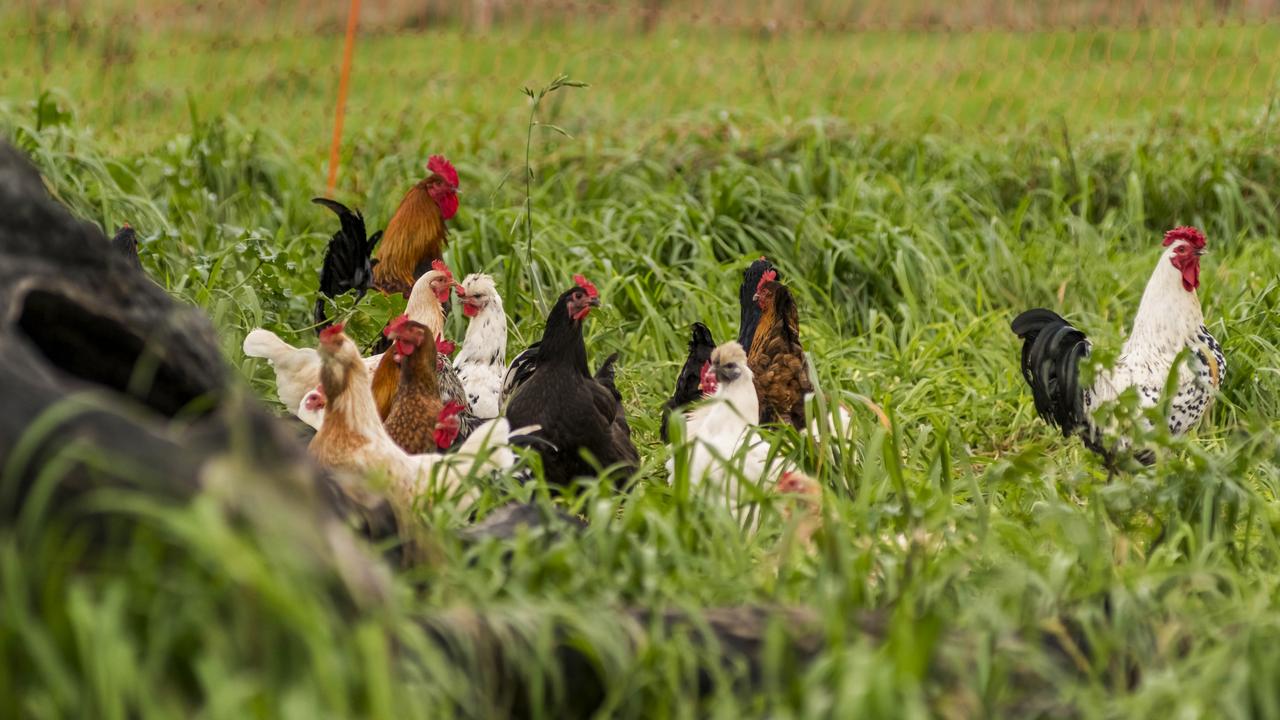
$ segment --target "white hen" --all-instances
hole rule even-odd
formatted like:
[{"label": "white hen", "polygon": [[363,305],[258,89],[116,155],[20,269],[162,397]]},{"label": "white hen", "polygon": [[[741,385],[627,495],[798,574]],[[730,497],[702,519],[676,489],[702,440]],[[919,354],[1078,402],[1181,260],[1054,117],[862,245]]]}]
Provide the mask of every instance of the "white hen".
[{"label": "white hen", "polygon": [[[692,484],[699,486],[706,484],[713,495],[723,498],[731,510],[736,511],[756,501],[762,495],[766,481],[782,473],[781,462],[770,463],[769,448],[755,432],[759,422],[759,404],[746,354],[738,342],[728,342],[717,347],[712,354],[709,368],[703,382],[703,392],[714,389],[707,402],[689,414],[687,424],[689,447],[689,477]],[[675,457],[667,461],[668,477],[675,479]],[[743,481],[753,487],[744,487]]]},{"label": "white hen", "polygon": [[505,369],[505,354],[507,335],[506,318],[501,297],[497,292],[493,278],[486,274],[474,273],[467,276],[458,288],[464,314],[471,319],[461,348],[454,360],[454,366],[468,396],[472,413],[478,417],[487,418],[498,416]]}]

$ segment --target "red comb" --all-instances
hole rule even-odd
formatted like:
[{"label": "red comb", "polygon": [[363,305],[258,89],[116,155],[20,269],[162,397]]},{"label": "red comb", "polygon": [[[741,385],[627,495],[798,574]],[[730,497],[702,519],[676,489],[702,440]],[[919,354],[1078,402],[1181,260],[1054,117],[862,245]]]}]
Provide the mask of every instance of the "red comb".
[{"label": "red comb", "polygon": [[450,184],[456,188],[459,183],[458,175],[455,169],[447,159],[440,155],[432,155],[428,161],[426,167],[429,171],[440,175]]},{"label": "red comb", "polygon": [[437,338],[435,342],[437,353],[444,355],[451,355],[456,348],[456,344],[442,336]]},{"label": "red comb", "polygon": [[336,336],[344,332],[344,324],[340,323],[336,323],[322,330],[319,335],[320,341],[327,341],[331,340]]},{"label": "red comb", "polygon": [[450,269],[444,261],[440,259],[432,261],[432,270],[443,273],[447,276],[451,283],[453,280],[453,275]]},{"label": "red comb", "polygon": [[718,388],[718,382],[714,373],[714,367],[710,361],[705,361],[700,372],[700,390],[704,396],[709,396],[714,394]]},{"label": "red comb", "polygon": [[776,280],[777,276],[776,270],[771,269],[763,273],[757,285],[756,291],[758,292],[767,283]]},{"label": "red comb", "polygon": [[581,274],[573,275],[573,279],[576,285],[584,289],[590,298],[598,298],[599,294],[595,285],[588,280]]},{"label": "red comb", "polygon": [[450,400],[442,409],[439,414],[438,420],[445,420],[459,415],[465,408],[463,405],[455,400]]},{"label": "red comb", "polygon": [[1163,242],[1163,246],[1168,246],[1179,240],[1184,240],[1191,244],[1197,250],[1205,248],[1206,242],[1206,238],[1200,230],[1191,226],[1179,226],[1165,233]]},{"label": "red comb", "polygon": [[391,321],[383,330],[384,336],[389,337],[400,332],[409,321],[409,318],[407,314],[402,314]]}]

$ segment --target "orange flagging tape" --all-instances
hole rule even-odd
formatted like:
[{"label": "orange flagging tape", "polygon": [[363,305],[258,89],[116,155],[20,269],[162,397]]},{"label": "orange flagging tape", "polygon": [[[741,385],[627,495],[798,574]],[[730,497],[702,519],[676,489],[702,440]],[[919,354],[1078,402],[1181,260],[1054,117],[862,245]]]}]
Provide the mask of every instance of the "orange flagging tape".
[{"label": "orange flagging tape", "polygon": [[336,184],[341,141],[350,73],[352,62],[356,30],[358,22],[361,0],[351,0],[339,84],[335,115],[335,123],[331,147],[327,185],[327,194],[332,195]]}]

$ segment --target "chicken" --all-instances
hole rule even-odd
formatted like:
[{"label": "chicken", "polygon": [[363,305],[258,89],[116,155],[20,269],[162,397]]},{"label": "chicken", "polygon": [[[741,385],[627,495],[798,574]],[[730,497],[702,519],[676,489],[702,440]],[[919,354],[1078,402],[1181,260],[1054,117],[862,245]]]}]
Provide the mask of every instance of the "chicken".
[{"label": "chicken", "polygon": [[581,456],[584,451],[602,467],[622,466],[628,478],[639,464],[638,452],[632,443],[620,396],[612,380],[613,357],[601,367],[595,378],[590,374],[583,336],[583,323],[588,315],[600,302],[596,287],[578,274],[574,286],[562,294],[548,316],[539,347],[537,365],[523,384],[516,388],[506,409],[507,416],[515,425],[539,425],[542,429],[538,437],[552,447],[539,447],[547,483],[564,486],[575,478],[596,475],[594,467]]},{"label": "chicken", "polygon": [[496,417],[499,413],[499,404],[504,377],[507,328],[502,300],[497,291],[493,278],[486,274],[474,273],[467,276],[457,288],[463,312],[470,320],[461,348],[453,363],[456,372],[465,389],[472,413],[481,418]]},{"label": "chicken", "polygon": [[[1091,346],[1084,333],[1047,308],[1027,310],[1012,321],[1012,331],[1023,340],[1021,368],[1024,378],[1031,389],[1037,411],[1046,422],[1061,429],[1065,437],[1078,433],[1088,448],[1101,455],[1111,467],[1120,451],[1129,447],[1126,437],[1111,443],[1105,436],[1110,434],[1093,419],[1094,411],[1131,388],[1135,389],[1140,407],[1149,408],[1159,404],[1172,368],[1185,349],[1189,361],[1180,368],[1168,419],[1168,430],[1178,435],[1200,422],[1228,369],[1221,346],[1206,328],[1198,295],[1201,256],[1205,253],[1206,238],[1197,228],[1180,226],[1164,234],[1164,249],[1146,286],[1130,333],[1113,368],[1098,370],[1091,387],[1082,387],[1078,364],[1090,355]],[[1154,455],[1149,449],[1136,452],[1133,457],[1147,465],[1155,461]]]},{"label": "chicken", "polygon": [[414,284],[432,265],[434,261],[441,260],[447,243],[446,221],[453,217],[458,208],[458,175],[453,166],[444,157],[436,155],[429,158],[426,168],[429,174],[407,192],[387,225],[377,252],[377,263],[373,268],[373,280],[375,287],[387,294],[400,293],[409,294]]},{"label": "chicken", "polygon": [[137,232],[126,222],[119,229],[112,239],[111,244],[114,250],[120,255],[126,258],[132,266],[139,270],[143,269],[140,261],[138,247]]},{"label": "chicken", "polygon": [[[717,347],[712,354],[701,384],[702,391],[710,396],[709,400],[689,414],[688,424],[689,458],[689,482],[695,487],[709,484],[712,496],[724,501],[735,512],[758,500],[769,471],[769,447],[758,437],[756,429],[759,423],[759,404],[751,371],[746,354],[738,343],[731,341]],[[674,456],[667,461],[667,470],[672,483],[676,482],[676,460]],[[743,487],[743,480],[751,487]]]},{"label": "chicken", "polygon": [[[412,516],[413,504],[421,497],[436,497],[436,490],[447,496],[460,495],[463,503],[469,505],[477,495],[476,489],[467,487],[465,480],[469,476],[510,469],[516,460],[508,445],[512,434],[507,420],[502,418],[489,421],[479,428],[455,455],[408,454],[394,442],[378,416],[370,389],[369,372],[354,343],[344,334],[342,325],[338,324],[325,329],[320,335],[321,380],[327,401],[325,422],[309,445],[309,452],[322,466],[339,471],[343,489],[358,502],[371,506],[378,495],[385,494],[403,523]],[[385,488],[374,487],[369,481],[379,476],[386,478]]]},{"label": "chicken", "polygon": [[322,297],[317,298],[314,310],[314,319],[318,331],[329,324],[325,311],[325,298],[334,298],[352,290],[358,291],[357,301],[365,295],[373,280],[373,265],[370,256],[382,235],[382,231],[368,237],[362,215],[333,200],[317,197],[312,202],[326,207],[336,214],[340,222],[340,229],[333,235],[328,244],[319,279],[319,292]]},{"label": "chicken", "polygon": [[443,407],[436,381],[436,344],[428,338],[429,331],[425,325],[409,320],[407,315],[401,315],[392,325],[390,334],[394,341],[394,352],[399,358],[399,382],[384,424],[390,437],[409,454],[420,454],[436,450],[434,425]]},{"label": "chicken", "polygon": [[701,387],[702,378],[709,364],[711,355],[715,346],[710,330],[700,322],[695,322],[692,327],[686,360],[677,378],[673,393],[664,406],[660,430],[661,439],[665,442],[669,440],[669,432],[668,425],[670,414],[704,397]]},{"label": "chicken", "polygon": [[318,386],[304,396],[295,414],[301,420],[306,424],[316,430],[320,429],[323,423],[324,413],[326,402],[322,386]]},{"label": "chicken", "polygon": [[798,471],[788,471],[781,474],[774,491],[782,498],[784,503],[782,514],[790,525],[792,540],[806,551],[813,551],[812,537],[822,528],[822,492],[821,487],[816,480]]},{"label": "chicken", "polygon": [[786,422],[802,432],[805,428],[805,396],[813,392],[806,361],[799,337],[798,311],[793,297],[787,287],[776,280],[776,271],[768,270],[762,274],[753,298],[762,311],[748,355],[748,362],[755,378],[755,384],[760,402],[760,418],[763,423]]},{"label": "chicken", "polygon": [[243,343],[243,350],[246,356],[266,359],[275,372],[278,398],[286,408],[294,411],[299,407],[303,397],[319,384],[320,357],[316,350],[311,348],[297,348],[285,342],[273,332],[260,328],[256,328],[248,333]]},{"label": "chicken", "polygon": [[[278,397],[283,405],[296,414],[303,398],[320,383],[320,359],[316,350],[309,348],[297,348],[283,341],[273,332],[256,327],[245,338],[243,350],[247,356],[267,359],[275,371]],[[416,281],[405,312],[409,319],[424,325],[438,337],[442,332],[444,325],[442,303],[451,293],[453,276],[442,262]],[[399,367],[393,362],[394,354],[379,353],[363,359],[369,369],[375,369],[381,412],[390,412],[390,403],[399,381]]]},{"label": "chicken", "polygon": [[750,354],[755,335],[763,310],[755,298],[761,279],[766,273],[772,273],[771,278],[780,282],[781,278],[777,270],[766,257],[763,256],[752,262],[745,271],[739,291],[740,309],[740,330],[738,340],[744,351]]}]

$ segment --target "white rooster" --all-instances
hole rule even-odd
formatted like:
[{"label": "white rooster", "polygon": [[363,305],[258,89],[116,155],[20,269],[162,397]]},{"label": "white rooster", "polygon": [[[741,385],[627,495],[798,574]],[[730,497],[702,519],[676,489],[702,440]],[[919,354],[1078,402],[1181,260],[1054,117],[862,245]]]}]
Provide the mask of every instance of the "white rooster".
[{"label": "white rooster", "polygon": [[[1047,422],[1062,429],[1064,436],[1079,434],[1088,448],[1100,454],[1111,464],[1116,450],[1129,445],[1125,438],[1110,448],[1093,417],[1093,411],[1133,387],[1143,408],[1157,406],[1174,363],[1185,350],[1189,361],[1181,366],[1168,420],[1170,432],[1183,433],[1200,421],[1226,374],[1226,363],[1221,346],[1206,329],[1198,295],[1200,264],[1206,242],[1204,235],[1194,227],[1178,227],[1164,234],[1164,250],[1145,289],[1133,326],[1114,368],[1097,372],[1093,386],[1081,387],[1078,363],[1090,354],[1090,344],[1085,335],[1051,310],[1033,309],[1020,314],[1012,323],[1012,331],[1022,339],[1022,372],[1033,393],[1036,409]],[[1154,463],[1154,454],[1147,450],[1134,454],[1144,464]]]},{"label": "white rooster", "polygon": [[506,366],[505,359],[507,332],[506,318],[502,301],[492,277],[481,273],[474,273],[467,276],[457,289],[464,313],[470,320],[462,345],[453,363],[467,394],[473,414],[481,418],[491,418],[499,415],[499,406]]}]

